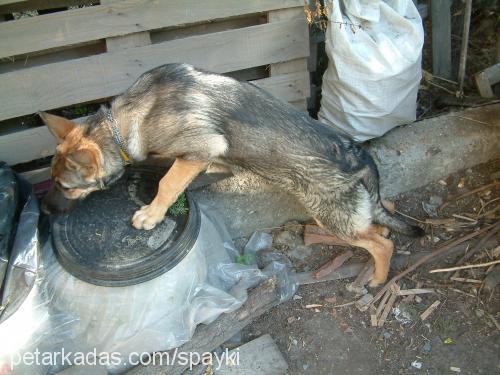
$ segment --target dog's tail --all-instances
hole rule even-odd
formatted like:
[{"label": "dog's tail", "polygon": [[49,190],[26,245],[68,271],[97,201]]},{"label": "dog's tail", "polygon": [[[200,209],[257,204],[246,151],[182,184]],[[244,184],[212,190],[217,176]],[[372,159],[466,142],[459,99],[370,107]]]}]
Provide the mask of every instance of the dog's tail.
[{"label": "dog's tail", "polygon": [[366,166],[363,170],[361,179],[370,196],[372,207],[373,222],[387,227],[390,229],[408,236],[417,237],[423,236],[425,232],[422,228],[408,223],[392,214],[383,206],[379,191],[379,174],[375,163],[365,150],[360,150],[360,154]]},{"label": "dog's tail", "polygon": [[373,220],[377,223],[387,227],[392,230],[413,237],[420,237],[424,235],[425,231],[421,228],[417,226],[408,223],[400,219],[388,212],[386,208],[382,204],[380,199],[377,200],[379,201],[375,203],[372,208]]}]

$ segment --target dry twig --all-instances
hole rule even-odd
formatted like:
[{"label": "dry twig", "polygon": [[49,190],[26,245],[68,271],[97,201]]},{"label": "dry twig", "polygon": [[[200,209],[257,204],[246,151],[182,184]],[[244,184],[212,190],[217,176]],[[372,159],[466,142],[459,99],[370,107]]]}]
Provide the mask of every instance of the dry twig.
[{"label": "dry twig", "polygon": [[486,267],[500,263],[500,260],[497,260],[488,262],[485,263],[475,264],[460,266],[445,268],[430,270],[429,273],[433,273],[446,272],[459,270],[466,269],[475,268]]},{"label": "dry twig", "polygon": [[[444,254],[456,246],[460,244],[478,236],[486,232],[495,227],[495,225],[490,225],[479,230],[475,232],[469,234],[447,243],[431,253],[423,257],[405,270],[392,278],[377,294],[372,300],[372,304],[379,300],[384,294],[394,283],[402,278],[423,264],[436,257]],[[496,224],[499,225],[500,223]]]}]

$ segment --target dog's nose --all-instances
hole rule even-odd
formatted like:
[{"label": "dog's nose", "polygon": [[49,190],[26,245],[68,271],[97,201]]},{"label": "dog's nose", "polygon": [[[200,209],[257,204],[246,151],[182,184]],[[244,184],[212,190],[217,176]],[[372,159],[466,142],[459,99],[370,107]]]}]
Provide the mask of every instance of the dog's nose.
[{"label": "dog's nose", "polygon": [[44,213],[49,214],[67,212],[71,210],[76,202],[76,200],[71,200],[66,198],[58,187],[57,184],[53,184],[49,189],[46,195],[43,199],[41,203],[41,209]]}]

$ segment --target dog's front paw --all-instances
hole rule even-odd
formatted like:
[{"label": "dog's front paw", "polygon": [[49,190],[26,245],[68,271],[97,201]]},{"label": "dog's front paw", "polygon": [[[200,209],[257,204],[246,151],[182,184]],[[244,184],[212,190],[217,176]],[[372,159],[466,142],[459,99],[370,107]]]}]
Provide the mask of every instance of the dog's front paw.
[{"label": "dog's front paw", "polygon": [[150,205],[143,206],[138,210],[134,214],[132,218],[132,224],[136,229],[140,229],[151,230],[159,223],[163,220],[165,213],[154,205],[150,204]]}]

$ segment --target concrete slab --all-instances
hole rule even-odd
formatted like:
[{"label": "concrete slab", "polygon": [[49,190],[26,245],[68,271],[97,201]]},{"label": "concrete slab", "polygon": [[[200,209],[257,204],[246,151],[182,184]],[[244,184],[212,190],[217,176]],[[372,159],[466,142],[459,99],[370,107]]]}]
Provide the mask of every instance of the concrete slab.
[{"label": "concrete slab", "polygon": [[[468,168],[500,157],[500,104],[493,104],[428,119],[394,129],[379,139],[371,141],[365,145],[379,166],[382,196],[389,197],[420,187],[449,175],[461,169]],[[217,209],[225,219],[229,231],[233,238],[237,238],[250,235],[254,230],[276,227],[291,219],[304,220],[309,218],[303,207],[292,196],[269,185],[265,180],[246,171],[239,171],[234,176],[197,191],[193,195],[200,201]]]},{"label": "concrete slab", "polygon": [[229,352],[229,358],[234,358],[233,353],[238,355],[239,362],[232,367],[224,363],[220,368],[214,370],[214,374],[219,375],[241,375],[246,374],[273,375],[281,375],[286,373],[288,366],[277,346],[269,334],[266,334],[256,339],[249,342]]}]

